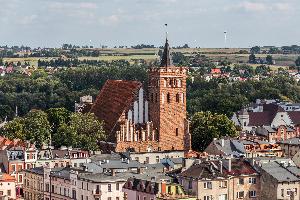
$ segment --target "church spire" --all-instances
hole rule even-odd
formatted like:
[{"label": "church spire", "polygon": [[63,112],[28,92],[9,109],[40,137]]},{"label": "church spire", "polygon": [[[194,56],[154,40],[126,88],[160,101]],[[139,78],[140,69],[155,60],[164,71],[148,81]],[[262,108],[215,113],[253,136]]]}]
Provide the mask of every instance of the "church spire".
[{"label": "church spire", "polygon": [[166,37],[166,41],[165,45],[164,50],[161,61],[161,65],[159,66],[164,67],[168,67],[173,66],[171,57],[170,53],[170,49],[169,45],[168,40]]}]

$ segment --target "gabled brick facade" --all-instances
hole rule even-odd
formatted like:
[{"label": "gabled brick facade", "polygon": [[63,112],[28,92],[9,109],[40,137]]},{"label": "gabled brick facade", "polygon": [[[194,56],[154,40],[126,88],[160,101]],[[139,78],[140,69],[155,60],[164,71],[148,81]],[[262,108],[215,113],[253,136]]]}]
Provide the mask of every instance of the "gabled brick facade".
[{"label": "gabled brick facade", "polygon": [[[189,130],[189,123],[186,117],[186,81],[188,69],[185,67],[175,67],[172,63],[170,56],[170,49],[167,39],[166,42],[161,64],[160,66],[151,67],[149,70],[149,77],[148,94],[145,94],[144,90],[139,82],[127,81],[108,81],[103,88],[91,110],[99,118],[105,122],[109,137],[110,142],[116,143],[115,151],[122,152],[129,150],[137,152],[160,151],[179,150],[190,151],[191,141]],[[128,95],[116,94],[119,92],[123,92]],[[127,86],[133,85],[135,87],[124,87]],[[124,91],[119,89],[124,88]]]}]

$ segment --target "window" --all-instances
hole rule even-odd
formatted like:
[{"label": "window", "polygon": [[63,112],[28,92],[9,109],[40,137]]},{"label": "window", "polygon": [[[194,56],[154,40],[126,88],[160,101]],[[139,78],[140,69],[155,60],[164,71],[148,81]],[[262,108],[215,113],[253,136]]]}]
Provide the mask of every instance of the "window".
[{"label": "window", "polygon": [[87,182],[86,188],[87,187],[86,189],[89,190],[89,186]]},{"label": "window", "polygon": [[32,159],[35,159],[35,153],[32,154]]},{"label": "window", "polygon": [[156,163],[159,163],[160,161],[160,160],[159,156],[156,156]]},{"label": "window", "polygon": [[144,195],[143,200],[146,200],[146,196],[145,197]]},{"label": "window", "polygon": [[119,190],[119,183],[116,183],[116,190]]},{"label": "window", "polygon": [[15,173],[16,169],[16,165],[14,164],[12,164],[11,167],[12,167],[12,171],[14,171]]},{"label": "window", "polygon": [[23,175],[19,175],[19,176],[18,179],[19,177],[19,182],[23,182]]},{"label": "window", "polygon": [[227,181],[220,181],[219,184],[220,182],[219,187],[222,188],[227,188]]},{"label": "window", "polygon": [[26,169],[30,169],[30,164],[26,164]]},{"label": "window", "polygon": [[281,196],[284,197],[284,189],[281,189]]},{"label": "window", "polygon": [[187,188],[192,189],[192,180],[190,180],[189,183],[189,187]]},{"label": "window", "polygon": [[170,93],[168,93],[167,96],[167,103],[170,103],[171,102]]},{"label": "window", "polygon": [[51,185],[51,192],[54,193],[54,185]]},{"label": "window", "polygon": [[146,157],[146,159],[145,164],[149,164],[149,157]]},{"label": "window", "polygon": [[119,200],[119,197],[116,197],[116,200]]},{"label": "window", "polygon": [[111,189],[111,184],[108,184],[108,192],[109,192],[113,191]]},{"label": "window", "polygon": [[251,198],[256,197],[256,191],[249,191],[249,197]]},{"label": "window", "polygon": [[171,186],[168,186],[168,194],[171,194],[172,191]]},{"label": "window", "polygon": [[176,195],[179,195],[179,187],[177,186],[175,187],[176,191],[175,189]]},{"label": "window", "polygon": [[135,157],[135,159],[138,163],[139,161],[139,157]]},{"label": "window", "polygon": [[212,200],[212,195],[208,196],[204,196],[204,200]]},{"label": "window", "polygon": [[240,199],[244,198],[244,191],[239,191],[241,192],[237,192],[237,198],[241,198]]},{"label": "window", "polygon": [[178,93],[176,95],[176,102],[179,103],[180,101],[180,97]]},{"label": "window", "polygon": [[180,135],[179,134],[179,130],[180,129],[176,128],[176,136]]},{"label": "window", "polygon": [[212,182],[204,182],[204,189],[212,189]]},{"label": "window", "polygon": [[249,180],[249,184],[256,184],[256,178],[252,177],[250,177]]},{"label": "window", "polygon": [[27,159],[30,159],[30,155],[28,153],[26,156]]},{"label": "window", "polygon": [[11,196],[11,190],[7,190],[7,195],[10,196]]},{"label": "window", "polygon": [[84,200],[84,196],[82,194],[81,196],[81,200]]},{"label": "window", "polygon": [[227,200],[227,194],[221,194],[223,195],[219,195],[219,200]]},{"label": "window", "polygon": [[239,182],[238,183],[239,185],[243,185],[244,183],[244,179],[243,178],[239,178]]},{"label": "window", "polygon": [[49,192],[49,184],[46,184],[46,192]]}]

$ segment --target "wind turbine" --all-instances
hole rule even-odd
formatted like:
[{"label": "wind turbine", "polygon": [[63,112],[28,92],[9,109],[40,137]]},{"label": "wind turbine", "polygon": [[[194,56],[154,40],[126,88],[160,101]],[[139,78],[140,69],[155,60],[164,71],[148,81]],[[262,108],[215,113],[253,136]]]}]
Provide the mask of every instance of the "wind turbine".
[{"label": "wind turbine", "polygon": [[227,31],[224,31],[224,40],[225,48],[227,48]]}]

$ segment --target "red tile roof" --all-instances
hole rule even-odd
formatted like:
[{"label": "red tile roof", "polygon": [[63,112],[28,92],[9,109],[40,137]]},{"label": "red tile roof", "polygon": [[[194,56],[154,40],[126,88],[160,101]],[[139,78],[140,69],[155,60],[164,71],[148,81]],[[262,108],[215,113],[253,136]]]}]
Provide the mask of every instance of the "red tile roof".
[{"label": "red tile roof", "polygon": [[104,121],[105,125],[105,129],[108,135],[113,136],[108,138],[110,139],[114,138],[113,132],[116,124],[123,112],[127,109],[133,104],[134,100],[138,94],[139,89],[142,87],[142,83],[137,81],[112,80],[108,80],[103,87],[97,97],[95,102],[90,111],[96,115],[99,119]]}]

